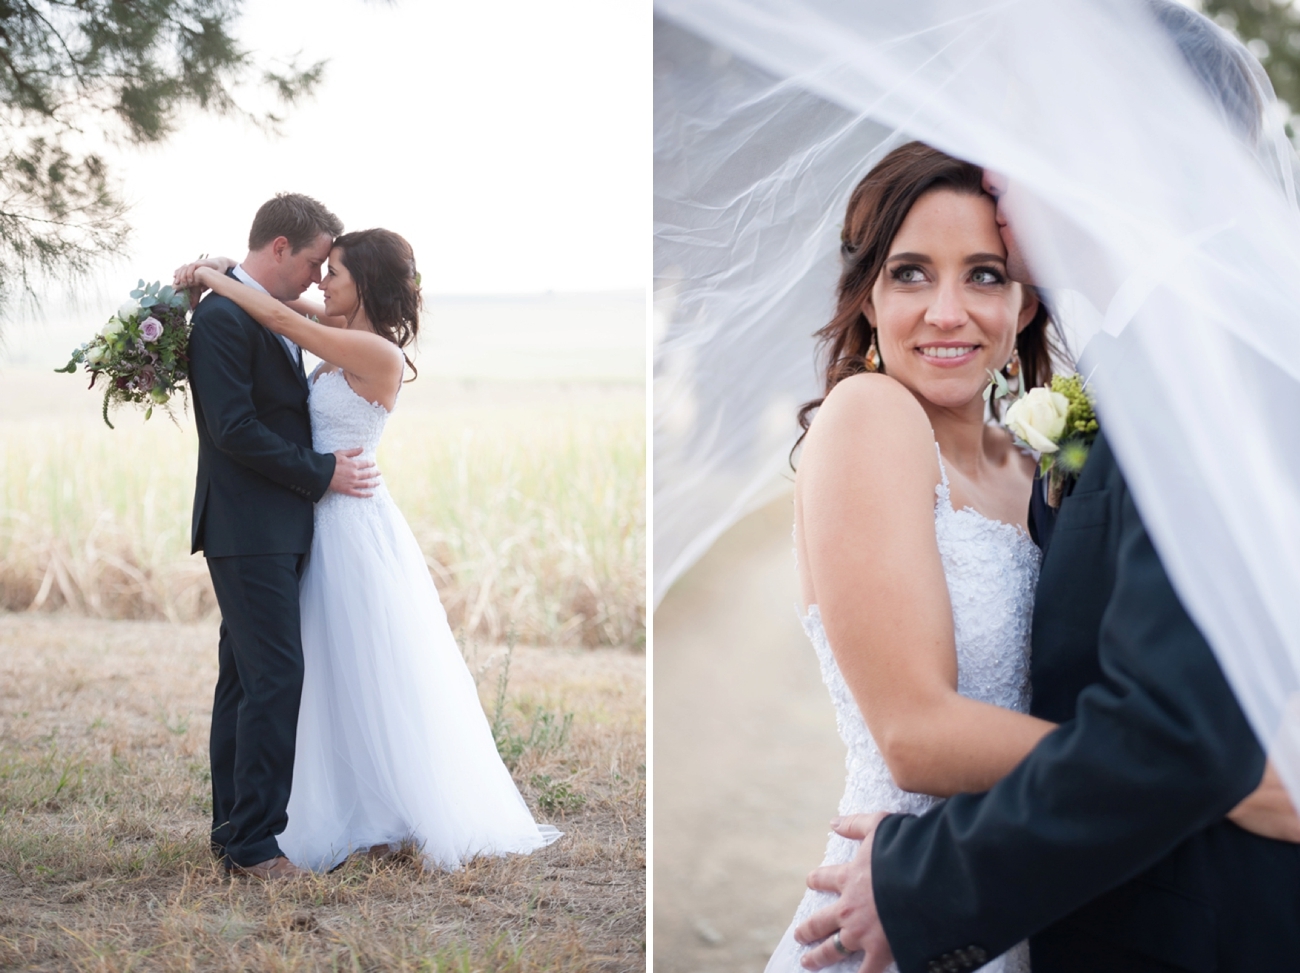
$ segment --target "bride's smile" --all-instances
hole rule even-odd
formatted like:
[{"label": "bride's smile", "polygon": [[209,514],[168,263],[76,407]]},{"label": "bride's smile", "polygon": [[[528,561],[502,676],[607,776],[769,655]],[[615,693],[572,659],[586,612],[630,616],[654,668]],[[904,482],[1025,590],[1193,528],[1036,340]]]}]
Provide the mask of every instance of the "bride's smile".
[{"label": "bride's smile", "polygon": [[360,305],[356,284],[343,262],[341,253],[336,249],[331,251],[327,268],[320,285],[326,311],[329,315],[343,317],[350,321],[359,309]]},{"label": "bride's smile", "polygon": [[917,350],[926,358],[935,360],[932,364],[941,364],[945,367],[952,367],[965,363],[969,356],[973,356],[979,346],[965,343],[955,344],[941,344],[935,343],[920,346]]},{"label": "bride's smile", "polygon": [[979,402],[990,371],[1002,368],[1011,356],[1016,333],[1032,318],[1036,305],[1032,295],[1007,277],[1005,248],[998,231],[992,198],[939,188],[922,196],[908,213],[893,240],[884,266],[862,310],[877,330],[878,350],[889,374],[924,400],[953,409]]}]

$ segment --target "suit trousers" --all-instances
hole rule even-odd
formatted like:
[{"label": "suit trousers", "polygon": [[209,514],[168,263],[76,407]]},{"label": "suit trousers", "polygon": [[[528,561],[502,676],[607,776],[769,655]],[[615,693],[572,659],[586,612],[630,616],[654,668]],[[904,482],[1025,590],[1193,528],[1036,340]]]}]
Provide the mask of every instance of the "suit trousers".
[{"label": "suit trousers", "polygon": [[209,557],[207,561],[221,615],[218,680],[215,692],[210,741],[213,800],[212,850],[227,865],[249,866],[281,855],[276,837],[287,825],[287,805],[291,786],[303,671],[299,607],[299,580],[306,561],[306,554],[273,554],[249,556]]}]

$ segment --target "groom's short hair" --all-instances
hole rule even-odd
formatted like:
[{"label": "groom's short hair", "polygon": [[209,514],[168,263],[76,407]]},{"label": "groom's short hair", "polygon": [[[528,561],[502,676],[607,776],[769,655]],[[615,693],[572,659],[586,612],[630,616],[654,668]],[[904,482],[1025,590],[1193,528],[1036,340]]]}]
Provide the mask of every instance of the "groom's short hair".
[{"label": "groom's short hair", "polygon": [[319,202],[307,195],[292,193],[279,193],[258,209],[250,231],[248,244],[250,252],[260,250],[278,237],[286,237],[294,253],[314,243],[322,233],[335,238],[343,232],[343,222]]},{"label": "groom's short hair", "polygon": [[1147,5],[1215,106],[1231,131],[1246,142],[1254,145],[1261,133],[1265,108],[1262,93],[1272,94],[1271,87],[1263,68],[1245,46],[1230,33],[1200,13],[1172,0],[1147,0]]}]

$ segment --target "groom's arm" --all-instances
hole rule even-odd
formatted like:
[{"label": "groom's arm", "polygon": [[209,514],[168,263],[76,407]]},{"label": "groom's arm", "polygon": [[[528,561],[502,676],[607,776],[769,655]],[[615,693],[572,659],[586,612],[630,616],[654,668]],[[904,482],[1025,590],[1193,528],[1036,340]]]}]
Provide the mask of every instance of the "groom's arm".
[{"label": "groom's arm", "polygon": [[1254,789],[1263,774],[1264,756],[1209,647],[1180,604],[1126,489],[1119,508],[1119,557],[1114,589],[1100,628],[1099,658],[1104,678],[1081,693],[1075,717],[1044,738],[1016,770],[984,795],[957,795],[935,812],[920,818],[895,815],[883,820],[876,833],[870,865],[876,906],[901,973],[921,973],[952,957],[994,956],[1152,866],[1188,837],[1217,822]]},{"label": "groom's arm", "polygon": [[282,438],[258,419],[252,393],[253,334],[233,310],[212,301],[196,312],[196,321],[189,340],[190,378],[194,392],[201,402],[203,419],[215,446],[238,463],[315,502],[325,494],[335,472],[336,456],[318,453]]}]

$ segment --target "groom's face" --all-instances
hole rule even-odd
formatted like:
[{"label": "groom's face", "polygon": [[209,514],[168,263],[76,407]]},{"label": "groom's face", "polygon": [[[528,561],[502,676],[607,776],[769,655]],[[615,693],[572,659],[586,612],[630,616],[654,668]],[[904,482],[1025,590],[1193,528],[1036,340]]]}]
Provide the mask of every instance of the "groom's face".
[{"label": "groom's face", "polygon": [[286,244],[281,248],[277,247],[276,260],[279,293],[272,295],[282,300],[295,300],[311,285],[320,283],[322,266],[328,257],[332,243],[332,236],[323,232],[316,238],[315,242],[295,252]]},{"label": "groom's face", "polygon": [[1004,176],[986,168],[983,172],[983,189],[997,201],[996,218],[1003,243],[1007,253],[1006,266],[1009,277],[1016,282],[1027,285],[1033,285],[1034,281],[1027,264],[1023,257],[1011,225],[1006,199],[1011,187],[1008,179]]}]

